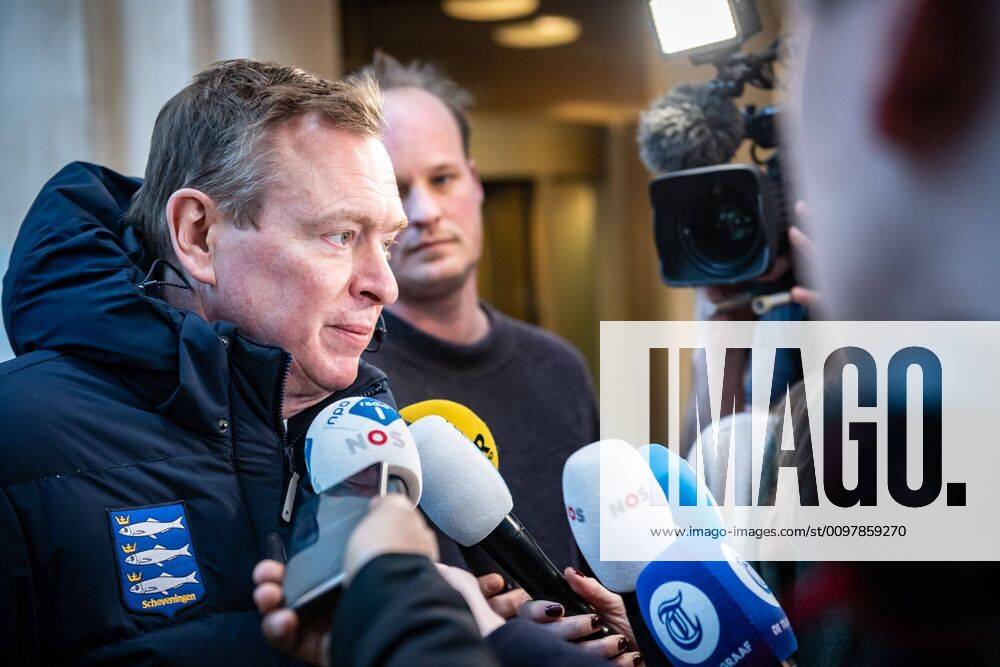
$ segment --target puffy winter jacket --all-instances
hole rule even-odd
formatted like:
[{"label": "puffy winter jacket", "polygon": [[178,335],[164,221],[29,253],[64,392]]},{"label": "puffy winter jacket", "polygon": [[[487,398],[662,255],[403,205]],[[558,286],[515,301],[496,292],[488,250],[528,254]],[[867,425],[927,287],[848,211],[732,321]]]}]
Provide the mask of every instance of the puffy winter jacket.
[{"label": "puffy winter jacket", "polygon": [[[47,182],[21,227],[4,281],[3,320],[17,358],[0,366],[0,663],[255,665],[288,662],[264,644],[252,600],[251,569],[260,558],[280,556],[290,528],[280,516],[293,470],[301,470],[300,440],[318,406],[283,424],[280,407],[291,357],[281,349],[248,339],[230,322],[211,323],[160,300],[135,230],[122,224],[122,213],[140,182],[93,165],[74,162]],[[355,384],[329,400],[362,393],[392,402],[383,373],[362,362]]]}]

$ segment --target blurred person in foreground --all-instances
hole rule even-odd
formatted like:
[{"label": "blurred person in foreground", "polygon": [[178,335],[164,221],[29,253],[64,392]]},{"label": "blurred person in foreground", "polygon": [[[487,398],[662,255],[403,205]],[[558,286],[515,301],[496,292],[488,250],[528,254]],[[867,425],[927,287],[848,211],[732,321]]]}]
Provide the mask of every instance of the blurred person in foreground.
[{"label": "blurred person in foreground", "polygon": [[[1000,168],[1000,6],[988,0],[884,0],[803,0],[794,4],[805,40],[796,91],[789,106],[791,148],[798,182],[807,201],[817,282],[825,314],[836,320],[1000,320],[1000,226]],[[764,572],[779,591],[799,638],[801,664],[987,665],[1000,663],[996,639],[1000,626],[1000,607],[996,600],[1000,577],[996,564],[907,562],[867,564],[822,563],[793,566],[769,565]]]},{"label": "blurred person in foreground", "polygon": [[[393,393],[401,407],[428,399],[448,399],[467,406],[484,420],[498,442],[499,467],[527,529],[558,567],[582,564],[561,502],[561,473],[566,459],[576,449],[598,439],[597,414],[589,373],[579,352],[553,334],[504,315],[479,298],[476,269],[483,250],[483,187],[469,149],[468,93],[425,63],[402,64],[381,52],[362,72],[373,77],[382,88],[386,121],[384,141],[392,161],[400,194],[410,225],[393,247],[390,264],[399,286],[399,299],[384,314],[389,334],[379,350],[364,357],[392,377]],[[450,539],[441,538],[442,561],[481,573],[491,571],[492,562],[467,562]],[[520,591],[493,600],[510,617],[527,596]],[[504,583],[495,575],[481,579],[488,594],[497,593]]]},{"label": "blurred person in foreground", "polygon": [[167,102],[156,119],[144,182],[83,162],[66,166],[44,186],[21,227],[3,287],[3,322],[18,358],[0,365],[0,396],[5,424],[0,454],[0,664],[91,664],[262,665],[288,662],[264,643],[252,598],[251,572],[259,559],[282,556],[291,529],[282,509],[296,498],[295,474],[303,474],[302,439],[315,411],[333,400],[362,393],[391,402],[384,374],[359,360],[383,307],[398,294],[385,252],[406,222],[389,159],[381,141],[380,93],[369,79],[330,82],[291,66],[235,59],[213,65]]},{"label": "blurred person in foreground", "polygon": [[[374,499],[370,512],[350,536],[345,550],[345,588],[332,617],[318,615],[305,619],[283,605],[281,585],[285,567],[273,560],[262,561],[254,570],[254,599],[263,617],[262,629],[270,644],[314,665],[341,665],[345,667],[435,665],[445,666],[554,665],[597,667],[608,663],[520,618],[505,622],[490,606],[473,575],[461,569],[434,563],[438,556],[436,538],[421,517],[401,496]],[[596,581],[570,576],[571,586],[589,594]],[[621,655],[614,664],[634,665],[632,656]],[[589,624],[576,632],[586,634],[591,631]]]}]

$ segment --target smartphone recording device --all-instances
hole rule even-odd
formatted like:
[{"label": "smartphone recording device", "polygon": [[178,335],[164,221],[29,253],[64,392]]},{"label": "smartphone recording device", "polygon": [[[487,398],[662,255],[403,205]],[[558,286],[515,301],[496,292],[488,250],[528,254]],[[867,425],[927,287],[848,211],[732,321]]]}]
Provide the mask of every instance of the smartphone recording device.
[{"label": "smartphone recording device", "polygon": [[306,487],[297,507],[292,527],[284,585],[285,598],[289,607],[298,611],[307,611],[313,608],[335,603],[340,593],[344,575],[344,557],[347,540],[360,522],[366,516],[372,498],[390,493],[406,493],[405,483],[398,477],[387,475],[388,464],[378,463],[319,494]]}]

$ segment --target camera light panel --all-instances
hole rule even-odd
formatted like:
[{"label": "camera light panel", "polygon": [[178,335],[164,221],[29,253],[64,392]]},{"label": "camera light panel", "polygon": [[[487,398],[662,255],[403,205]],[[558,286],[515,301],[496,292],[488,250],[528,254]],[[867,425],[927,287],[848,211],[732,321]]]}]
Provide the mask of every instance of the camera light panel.
[{"label": "camera light panel", "polygon": [[649,0],[649,7],[660,48],[664,55],[671,55],[735,39],[739,36],[732,6],[728,0]]}]

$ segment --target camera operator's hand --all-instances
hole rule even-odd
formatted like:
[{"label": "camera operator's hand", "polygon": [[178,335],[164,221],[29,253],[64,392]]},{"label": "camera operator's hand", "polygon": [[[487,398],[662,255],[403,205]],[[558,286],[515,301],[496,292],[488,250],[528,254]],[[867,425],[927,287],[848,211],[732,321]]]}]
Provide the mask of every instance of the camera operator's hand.
[{"label": "camera operator's hand", "polygon": [[[815,249],[812,241],[798,226],[791,226],[788,235],[790,245],[799,262],[812,262],[815,255]],[[819,295],[816,291],[797,285],[790,289],[792,301],[807,307],[816,307],[819,302]],[[796,217],[799,221],[808,220],[808,205],[800,199],[795,206]]]},{"label": "camera operator's hand", "polygon": [[604,624],[613,631],[608,637],[578,642],[578,646],[591,654],[608,659],[615,665],[630,666],[643,664],[642,655],[634,650],[637,644],[621,597],[603,587],[596,579],[586,576],[572,568],[566,568],[564,574],[571,588],[595,610],[597,614],[564,616],[565,610],[562,605],[550,601],[538,600],[527,601],[518,609],[518,616],[523,619],[534,621],[561,638],[571,641],[578,640],[591,634]]},{"label": "camera operator's hand", "polygon": [[[751,308],[750,296],[763,285],[781,279],[793,265],[793,255],[795,262],[811,262],[814,252],[812,243],[799,226],[790,226],[788,232],[788,239],[791,252],[777,257],[771,270],[766,274],[751,281],[730,285],[716,285],[699,288],[696,292],[696,316],[700,319],[708,319],[720,321],[736,321],[757,319]],[[789,290],[790,301],[809,307],[817,306],[818,294],[814,291],[797,284]],[[808,209],[805,202],[799,200],[795,206],[795,215],[799,222],[808,219]],[[732,304],[725,303],[734,297],[738,300]],[[740,300],[744,296],[748,297]]]}]

